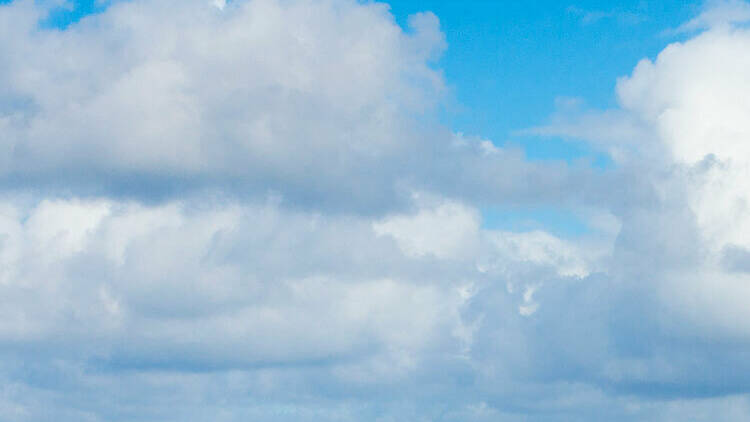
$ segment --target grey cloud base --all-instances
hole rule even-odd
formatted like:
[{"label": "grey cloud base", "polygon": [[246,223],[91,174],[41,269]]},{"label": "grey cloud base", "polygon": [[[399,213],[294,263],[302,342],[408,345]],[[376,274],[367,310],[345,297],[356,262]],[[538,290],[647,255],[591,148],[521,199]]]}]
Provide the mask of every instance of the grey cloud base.
[{"label": "grey cloud base", "polygon": [[[38,28],[43,6],[18,0],[0,8],[0,188],[0,419],[11,421],[215,421],[395,421],[740,420],[750,415],[747,318],[749,233],[746,136],[748,30],[721,26],[669,47],[653,62],[645,61],[618,84],[619,110],[555,116],[552,124],[536,131],[583,138],[609,152],[616,164],[614,169],[527,161],[519,151],[498,148],[488,141],[453,134],[435,122],[446,87],[433,61],[446,46],[435,15],[413,15],[407,33],[394,23],[386,5],[345,0],[258,0],[225,2],[118,1],[64,30]],[[486,207],[539,207],[570,209],[585,220],[588,232],[563,238],[542,230],[512,231],[488,228],[481,219]],[[701,66],[717,60],[725,64],[719,73]]]}]

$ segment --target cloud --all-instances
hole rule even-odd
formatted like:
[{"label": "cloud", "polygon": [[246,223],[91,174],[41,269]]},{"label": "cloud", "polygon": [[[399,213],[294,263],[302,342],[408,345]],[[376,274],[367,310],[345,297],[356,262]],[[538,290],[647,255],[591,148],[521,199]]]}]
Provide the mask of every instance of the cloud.
[{"label": "cloud", "polygon": [[[5,235],[2,249],[4,305],[3,338],[8,344],[57,339],[61,349],[112,365],[136,366],[191,365],[194,371],[203,367],[302,364],[307,361],[344,359],[359,348],[375,357],[380,347],[369,330],[380,331],[389,354],[429,344],[436,323],[461,324],[457,311],[463,299],[449,284],[427,284],[417,280],[399,279],[379,266],[350,273],[361,253],[361,247],[346,252],[346,246],[358,242],[382,245],[371,250],[368,259],[403,261],[403,257],[386,242],[379,241],[367,223],[289,214],[274,206],[202,205],[173,203],[152,207],[108,201],[46,200],[26,209],[17,204],[5,202],[2,222]],[[309,270],[303,265],[289,267],[288,254],[293,251],[299,262],[308,262]],[[31,302],[14,302],[25,292],[32,292]],[[256,243],[265,243],[266,254],[260,255]]]},{"label": "cloud", "polygon": [[[745,393],[744,380],[723,364],[716,363],[716,355],[729,366],[739,365],[736,348],[750,341],[741,298],[746,298],[747,277],[740,262],[747,248],[748,198],[746,183],[750,154],[746,147],[750,128],[742,116],[748,113],[746,94],[750,89],[744,76],[748,72],[747,51],[750,41],[746,27],[729,25],[743,16],[732,12],[732,19],[719,26],[711,17],[724,16],[713,8],[693,22],[711,22],[710,29],[686,41],[667,46],[654,60],[643,59],[628,76],[617,81],[618,109],[603,111],[561,110],[547,127],[535,129],[537,133],[561,135],[593,140],[617,153],[613,156],[623,172],[635,175],[647,183],[633,186],[650,192],[650,200],[623,203],[612,209],[622,224],[608,271],[609,278],[627,290],[601,295],[622,304],[620,312],[642,322],[619,322],[603,330],[622,344],[615,347],[604,372],[615,385],[636,392],[654,386],[655,394],[711,396]],[[617,295],[648,303],[645,307],[619,302]],[[734,8],[745,8],[745,3],[731,3]],[[642,323],[653,328],[635,328]]]},{"label": "cloud", "polygon": [[379,184],[367,175],[380,168],[379,176],[392,183],[398,168],[389,163],[422,143],[413,119],[435,105],[443,85],[442,77],[428,63],[445,45],[435,17],[430,14],[415,15],[410,21],[414,32],[407,35],[397,26],[383,4],[358,5],[348,1],[328,1],[323,3],[259,1],[231,3],[221,12],[203,1],[118,3],[64,31],[37,29],[37,21],[44,11],[29,2],[14,2],[1,8],[4,35],[0,49],[8,59],[2,68],[3,103],[0,124],[5,135],[3,177],[42,180],[53,178],[90,185],[92,173],[105,183],[122,184],[138,176],[170,185],[216,179],[259,189],[300,190],[319,196],[338,187],[356,195],[356,187]]},{"label": "cloud", "polygon": [[[158,384],[193,375],[200,390],[222,373],[238,373],[253,392],[298,406],[298,400],[287,392],[291,386],[307,396],[320,388],[361,401],[371,389],[389,386],[419,390],[422,380],[431,379],[439,366],[460,377],[470,373],[474,337],[485,310],[467,312],[475,295],[495,284],[495,276],[511,277],[520,270],[567,274],[572,251],[550,235],[531,234],[527,242],[522,235],[481,231],[476,224],[476,209],[443,199],[421,204],[418,215],[393,215],[384,222],[363,218],[344,218],[284,210],[278,203],[226,203],[197,198],[151,206],[114,200],[47,199],[30,203],[19,197],[4,200],[0,222],[4,235],[0,251],[3,322],[0,326],[0,341],[10,369],[22,356],[38,365],[40,379],[30,378],[11,369],[3,374],[25,397],[10,396],[6,417],[16,409],[28,420],[43,419],[45,414],[30,403],[42,397],[37,389],[48,383],[63,410],[72,411],[68,402],[89,389],[91,381],[105,384],[96,397],[103,400],[114,391],[118,374],[141,374],[158,394]],[[474,253],[460,251],[449,243],[434,249],[418,249],[435,226],[422,224],[424,218],[447,229],[446,241],[470,239],[477,244]],[[513,281],[522,290],[503,299],[524,309],[530,305],[530,279]],[[121,418],[123,414],[97,401],[75,405],[102,418]],[[148,400],[135,393],[128,405],[138,408]],[[504,237],[513,238],[511,246],[498,247]],[[383,395],[385,406],[395,400]],[[482,255],[485,268],[477,268]]]},{"label": "cloud", "polygon": [[750,20],[750,6],[744,0],[709,0],[704,3],[702,12],[698,16],[679,26],[676,30],[677,33],[708,29],[726,28],[730,28],[732,24],[744,23]]},{"label": "cloud", "polygon": [[399,247],[405,254],[413,256],[421,256],[431,254],[439,258],[448,259],[469,255],[476,255],[478,246],[480,218],[477,212],[458,203],[446,202],[431,208],[421,209],[415,216],[393,216],[373,225],[374,232],[380,236],[390,236],[395,239]]},{"label": "cloud", "polygon": [[[64,29],[40,29],[46,6],[20,0],[0,7],[0,125],[0,420],[405,420],[672,420],[689,416],[701,420],[733,420],[747,412],[747,258],[750,242],[748,171],[748,30],[728,23],[666,47],[655,60],[645,59],[617,83],[618,109],[589,110],[582,101],[561,99],[549,123],[528,133],[583,139],[613,156],[614,167],[599,171],[580,164],[528,162],[520,151],[496,146],[486,139],[455,134],[437,122],[445,83],[435,61],[447,46],[436,16],[427,12],[411,16],[407,30],[398,27],[385,4],[344,0],[119,2]],[[546,206],[569,211],[586,220],[587,233],[566,237],[543,231],[493,230],[481,221],[487,208]]]},{"label": "cloud", "polygon": [[[259,0],[228,3],[223,11],[204,1],[167,3],[145,0],[136,2],[118,2],[64,30],[42,29],[37,25],[46,10],[32,2],[16,1],[0,8],[3,25],[0,50],[7,59],[0,71],[0,127],[4,135],[0,182],[6,189],[36,189],[87,196],[119,196],[148,201],[168,199],[206,190],[237,196],[257,196],[274,192],[296,206],[345,212],[383,213],[407,205],[412,191],[433,191],[505,201],[512,198],[528,202],[532,191],[550,190],[560,195],[580,195],[580,183],[574,188],[570,179],[588,179],[587,170],[531,164],[513,153],[488,155],[472,141],[457,147],[453,133],[436,122],[445,84],[434,63],[446,46],[437,17],[427,12],[410,17],[408,32],[398,27],[385,4],[330,0],[324,2]],[[592,196],[607,191],[603,186],[591,186]],[[504,180],[503,184],[488,184],[486,180]]]}]

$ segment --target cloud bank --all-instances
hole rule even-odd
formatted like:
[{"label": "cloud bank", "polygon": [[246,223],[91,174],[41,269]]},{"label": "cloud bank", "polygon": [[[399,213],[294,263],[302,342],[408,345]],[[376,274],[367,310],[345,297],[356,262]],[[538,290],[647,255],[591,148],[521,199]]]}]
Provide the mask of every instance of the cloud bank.
[{"label": "cloud bank", "polygon": [[[436,16],[428,12],[412,16],[406,31],[396,24],[386,4],[342,0],[120,1],[61,30],[38,25],[49,11],[43,3],[18,0],[0,6],[0,417],[9,421],[245,420],[290,421],[736,420],[750,414],[750,327],[746,302],[750,296],[749,123],[750,32],[732,18],[721,25],[686,24],[708,30],[666,47],[655,60],[645,59],[617,83],[618,109],[602,111],[565,107],[534,132],[580,138],[610,154],[615,164],[604,171],[581,164],[526,161],[522,152],[451,132],[438,121],[446,83],[435,62],[447,46]],[[541,206],[569,210],[585,221],[586,233],[565,237],[544,230],[516,231],[489,228],[483,221],[484,209]],[[713,22],[721,8],[708,8],[695,22]]]}]

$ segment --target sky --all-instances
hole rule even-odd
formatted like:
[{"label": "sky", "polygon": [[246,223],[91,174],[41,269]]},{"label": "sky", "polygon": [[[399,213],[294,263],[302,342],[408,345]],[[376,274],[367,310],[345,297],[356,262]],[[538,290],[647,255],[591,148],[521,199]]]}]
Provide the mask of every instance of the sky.
[{"label": "sky", "polygon": [[742,0],[582,2],[496,2],[308,0],[0,0],[0,421],[272,421],[736,421],[750,418],[750,123],[750,4]]},{"label": "sky", "polygon": [[454,130],[486,137],[501,145],[510,142],[523,146],[531,159],[577,158],[597,153],[581,143],[561,143],[559,139],[538,140],[518,135],[518,131],[539,124],[553,112],[556,98],[578,98],[595,107],[611,107],[616,105],[613,89],[617,78],[627,74],[642,57],[654,57],[669,42],[680,38],[664,34],[666,29],[676,28],[700,8],[700,2],[670,1],[656,2],[634,1],[607,2],[595,1],[566,3],[558,1],[520,2],[477,1],[467,2],[425,0],[397,0],[389,4],[398,22],[405,22],[409,14],[429,9],[438,16],[449,46],[439,63],[451,92],[446,122]]}]

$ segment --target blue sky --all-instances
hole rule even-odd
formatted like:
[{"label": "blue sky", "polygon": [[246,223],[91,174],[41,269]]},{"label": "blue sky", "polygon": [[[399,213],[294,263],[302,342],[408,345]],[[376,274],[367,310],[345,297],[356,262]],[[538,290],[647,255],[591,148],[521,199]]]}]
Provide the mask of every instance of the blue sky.
[{"label": "blue sky", "polygon": [[280,422],[729,421],[750,420],[750,268],[750,124],[750,3],[743,0],[583,2],[280,0],[149,0],[64,2],[53,0],[0,0],[0,421],[263,421]]},{"label": "blue sky", "polygon": [[444,118],[449,126],[464,133],[482,136],[502,145],[506,142],[520,144],[530,158],[549,159],[561,158],[568,159],[597,154],[584,144],[554,139],[537,139],[517,135],[517,131],[542,124],[555,109],[555,99],[559,97],[581,98],[592,108],[610,108],[615,106],[614,86],[617,78],[628,74],[639,60],[645,57],[653,58],[664,46],[676,38],[666,34],[668,29],[675,28],[692,16],[699,7],[701,2],[667,1],[654,2],[642,1],[575,2],[541,1],[532,3],[499,1],[407,1],[397,0],[389,3],[396,18],[402,25],[410,14],[426,10],[432,11],[438,16],[450,47],[439,64],[444,71],[455,101],[449,105]]}]

